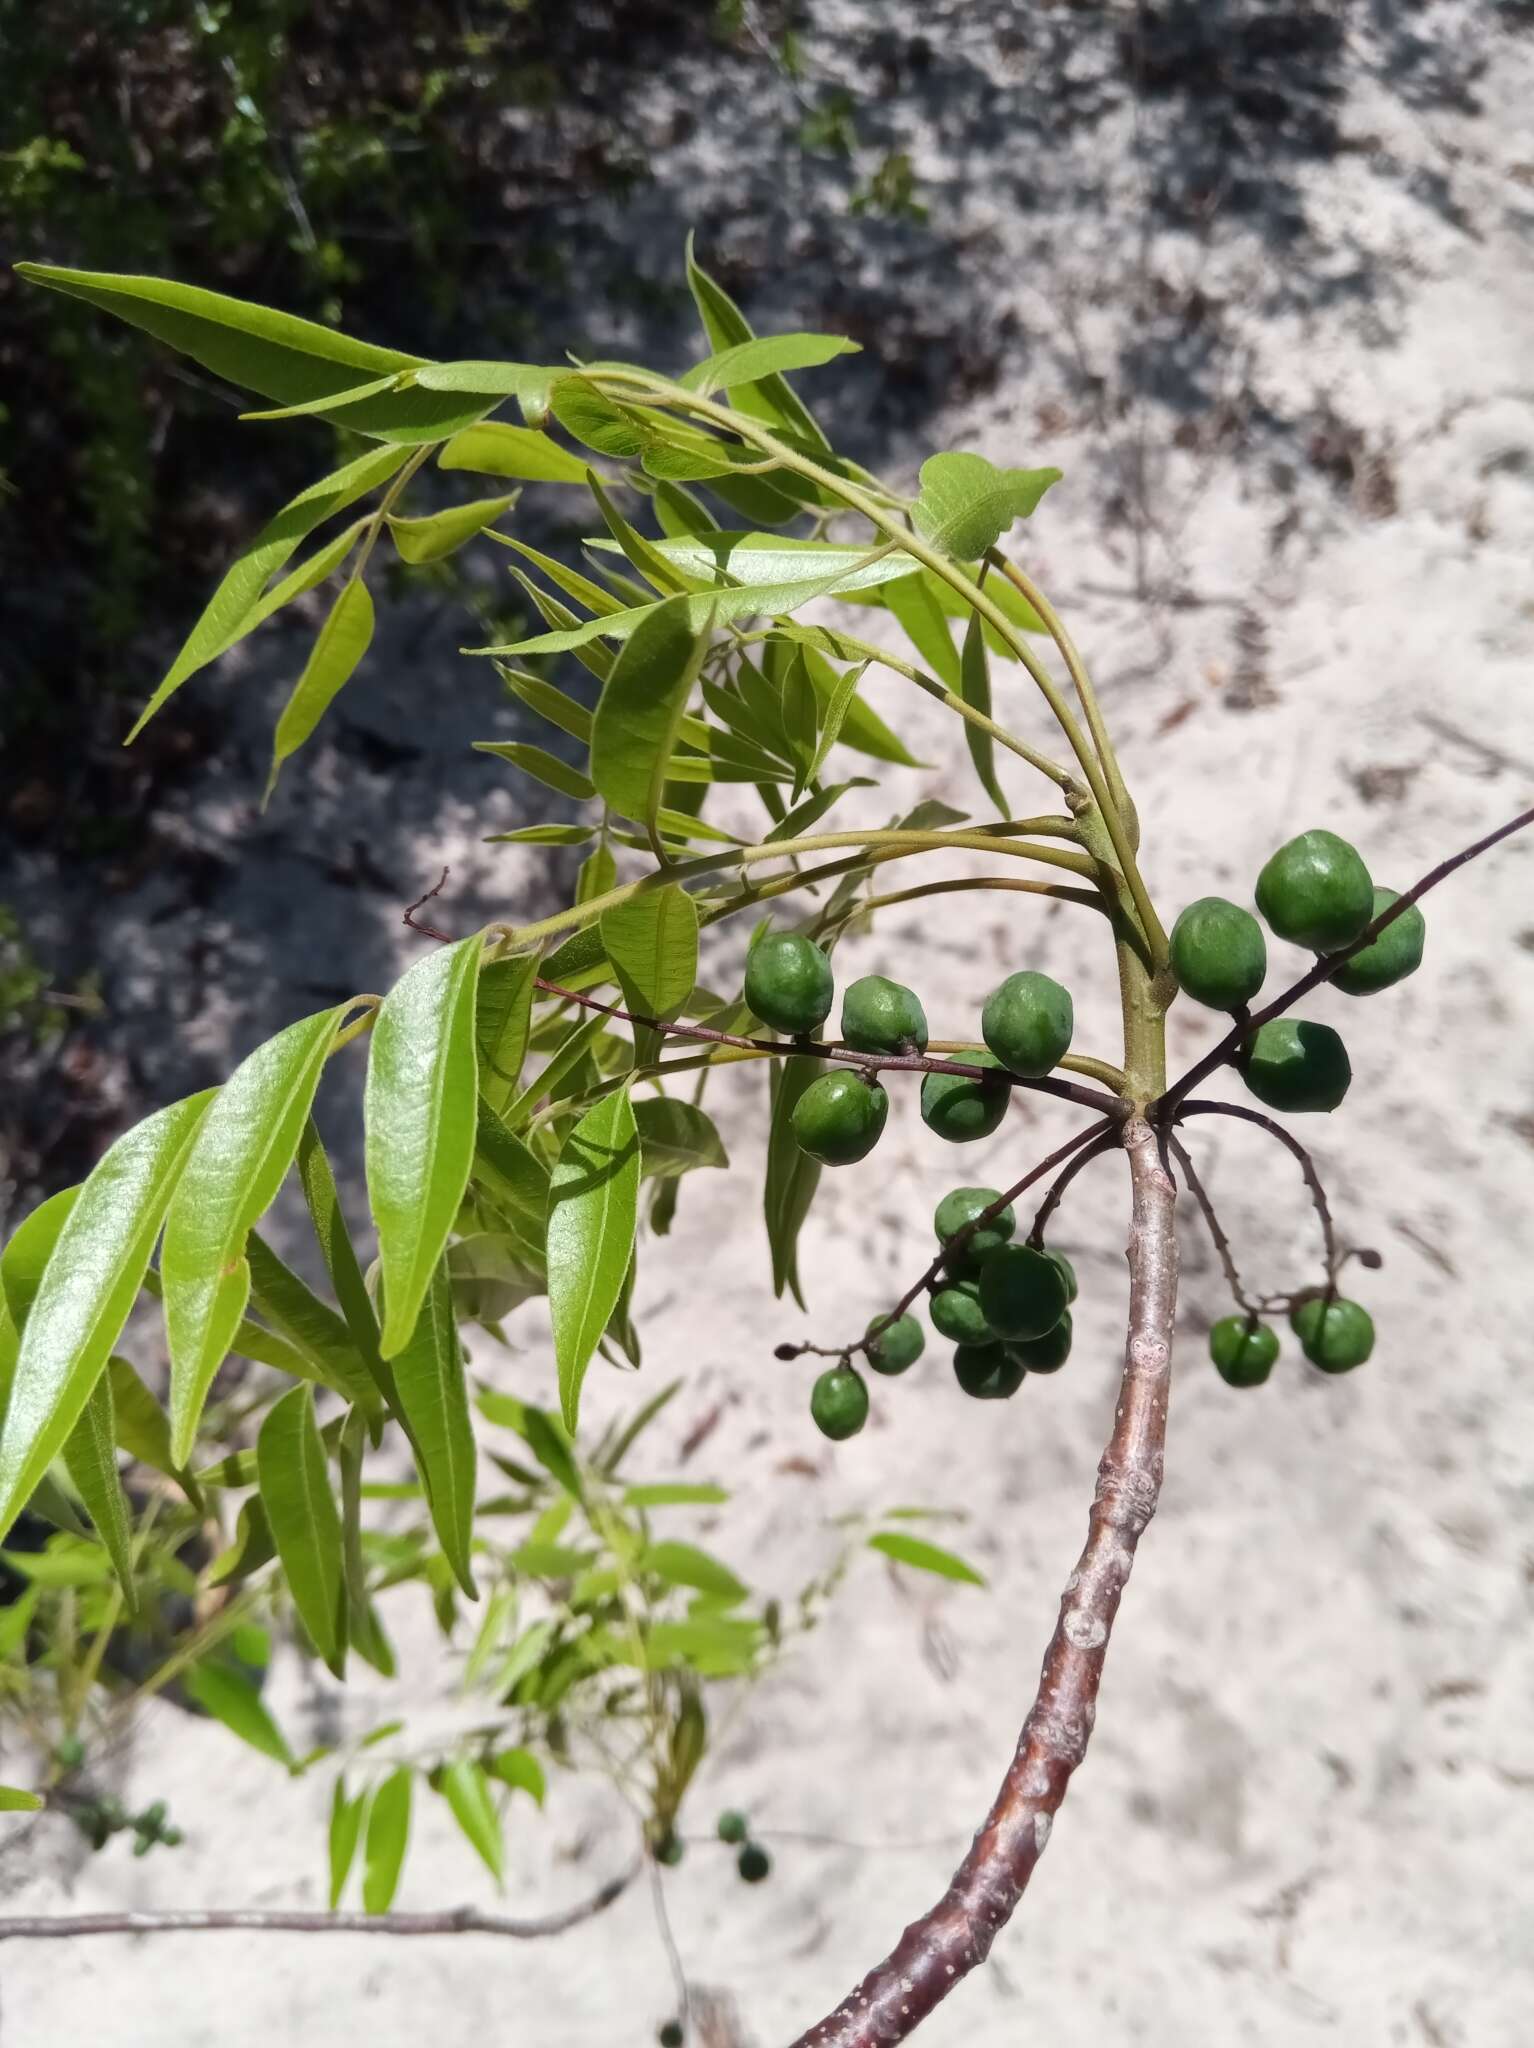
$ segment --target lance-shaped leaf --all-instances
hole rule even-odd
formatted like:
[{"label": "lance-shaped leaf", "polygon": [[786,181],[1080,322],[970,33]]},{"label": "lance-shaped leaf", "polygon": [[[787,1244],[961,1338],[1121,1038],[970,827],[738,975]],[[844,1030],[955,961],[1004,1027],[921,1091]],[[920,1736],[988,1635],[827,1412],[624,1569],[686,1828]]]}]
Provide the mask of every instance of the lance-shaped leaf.
[{"label": "lance-shaped leaf", "polygon": [[276,1557],[276,1545],[263,1502],[258,1493],[251,1495],[241,1504],[232,1543],[209,1565],[206,1576],[208,1585],[214,1587],[229,1583],[239,1583]]},{"label": "lance-shaped leaf", "polygon": [[179,1464],[188,1461],[207,1392],[243,1318],[251,1285],[245,1247],[250,1231],[272,1201],[293,1160],[323,1066],[346,1008],[342,1005],[301,1020],[249,1054],[225,1084],[198,1131],[168,1214],[160,1268],[171,1369],[170,1397],[173,1453]]},{"label": "lance-shaped leaf", "polygon": [[844,354],[859,352],[859,345],[847,337],[803,332],[794,332],[747,340],[722,349],[689,369],[679,381],[687,388],[706,396],[719,389],[752,384],[767,376],[823,365]]},{"label": "lance-shaped leaf", "polygon": [[111,1379],[105,1374],[99,1376],[79,1419],[65,1441],[64,1454],[66,1465],[96,1532],[107,1549],[130,1615],[136,1608],[130,1521],[116,1458],[116,1434]]},{"label": "lance-shaped leaf", "polygon": [[[972,614],[966,631],[962,650],[960,692],[965,702],[986,716],[990,717],[992,701],[987,650],[979,614]],[[965,720],[964,727],[965,739],[979,780],[1003,819],[1010,815],[996,772],[994,743],[991,733]]]},{"label": "lance-shaped leaf", "polygon": [[792,1111],[803,1093],[826,1068],[822,1060],[794,1057],[772,1062],[770,1078],[771,1108],[764,1196],[764,1208],[772,1265],[774,1293],[780,1296],[787,1286],[802,1309],[805,1305],[798,1274],[797,1238],[813,1201],[821,1171],[820,1165],[799,1147],[792,1131]]},{"label": "lance-shaped leaf", "polygon": [[1029,516],[1049,486],[1063,476],[1057,468],[999,469],[977,453],[937,453],[920,466],[920,495],[912,511],[913,524],[930,545],[947,556],[967,561],[984,555],[1007,532],[1016,519]]},{"label": "lance-shaped leaf", "polygon": [[330,1487],[325,1448],[316,1423],[311,1389],[301,1385],[290,1390],[275,1403],[261,1425],[257,1443],[258,1484],[269,1526],[297,1611],[316,1649],[338,1678],[344,1674],[346,1615],[341,1519]]},{"label": "lance-shaped leaf", "polygon": [[[602,912],[598,926],[604,949],[618,976],[627,1009],[641,1016],[668,1023],[681,1012],[696,984],[698,957],[698,914],[692,898],[675,884],[635,896]],[[636,1063],[644,1065],[659,1055],[660,1035],[643,1027],[635,1027]]]},{"label": "lance-shaped leaf", "polygon": [[368,1803],[365,1791],[348,1796],[344,1775],[338,1775],[333,1788],[328,1840],[329,1910],[336,1911],[354,1860]]},{"label": "lance-shaped leaf", "polygon": [[868,1538],[869,1547],[880,1552],[895,1562],[959,1582],[985,1587],[986,1580],[977,1570],[956,1554],[941,1547],[898,1531],[881,1531]]},{"label": "lance-shaped leaf", "polygon": [[362,1474],[367,1422],[361,1409],[349,1409],[335,1440],[341,1493],[342,1547],[347,1632],[351,1648],[384,1675],[393,1675],[393,1653],[383,1636],[368,1594],[361,1522]]},{"label": "lance-shaped leaf", "polygon": [[934,592],[937,579],[920,572],[909,576],[893,579],[881,587],[882,603],[895,616],[913,647],[944,687],[958,694],[961,688],[961,666],[946,615]]},{"label": "lance-shaped leaf", "polygon": [[[779,373],[742,381],[730,389],[731,403],[739,410],[808,441],[813,450],[829,450],[829,443],[811,413]],[[711,348],[719,353],[757,339],[748,321],[728,293],[696,262],[692,238],[689,234],[686,252],[687,281]]]},{"label": "lance-shaped leaf", "polygon": [[557,444],[543,432],[498,421],[486,421],[457,434],[444,445],[437,459],[441,468],[534,481],[585,485],[587,464]]},{"label": "lance-shaped leaf", "polygon": [[642,1174],[648,1178],[670,1179],[697,1169],[728,1167],[728,1157],[717,1129],[705,1111],[690,1102],[667,1096],[642,1099],[633,1106],[641,1146]]},{"label": "lance-shaped leaf", "polygon": [[507,761],[545,787],[576,801],[588,801],[596,794],[592,782],[575,767],[535,744],[524,742],[481,741],[472,743],[475,749]]},{"label": "lance-shaped leaf", "polygon": [[116,1442],[129,1458],[176,1480],[196,1506],[202,1497],[190,1475],[178,1469],[171,1455],[169,1418],[128,1360],[116,1354],[109,1359],[108,1374],[112,1397]]},{"label": "lance-shaped leaf", "polygon": [[10,1398],[0,1430],[0,1533],[2,1537],[73,1429],[128,1317],[197,1129],[215,1096],[208,1090],[157,1113],[117,1139],[84,1182],[51,1252],[20,1339]]},{"label": "lance-shaped leaf", "polygon": [[[371,1299],[342,1214],[334,1173],[312,1118],[306,1121],[298,1149],[299,1173],[312,1223],[351,1344],[384,1402],[392,1408],[394,1401],[392,1374],[379,1349],[379,1327]],[[359,1404],[371,1418],[374,1406],[363,1399]],[[347,1369],[342,1367],[342,1384],[349,1384]],[[332,1354],[338,1359],[341,1347],[332,1344]]]},{"label": "lance-shaped leaf", "polygon": [[41,1810],[45,1804],[43,1797],[37,1793],[28,1790],[7,1786],[0,1786],[0,1812],[29,1812]]},{"label": "lance-shaped leaf", "polygon": [[500,1821],[483,1766],[467,1758],[455,1760],[444,1767],[435,1781],[436,1788],[446,1801],[463,1834],[500,1886],[504,1875],[504,1846]]},{"label": "lance-shaped leaf", "polygon": [[581,1386],[591,1358],[620,1299],[626,1281],[636,1233],[640,1171],[639,1137],[627,1089],[622,1087],[595,1103],[569,1133],[552,1174],[546,1246],[549,1292],[563,1419],[572,1435],[577,1424]]},{"label": "lance-shaped leaf", "polygon": [[473,1180],[508,1225],[532,1263],[541,1266],[548,1205],[549,1169],[505,1124],[483,1095],[478,1106]]},{"label": "lance-shaped leaf", "polygon": [[408,1843],[412,1796],[412,1775],[408,1766],[400,1766],[383,1781],[373,1796],[367,1822],[363,1892],[364,1911],[377,1914],[388,1911],[396,1893]]},{"label": "lance-shaped leaf", "polygon": [[354,575],[342,588],[322,626],[303,669],[280,716],[275,730],[272,762],[262,804],[266,804],[275,789],[282,763],[296,753],[311,735],[333,699],[355,671],[371,643],[375,621],[374,606],[366,584]]},{"label": "lance-shaped leaf", "polygon": [[681,594],[651,607],[625,644],[606,681],[593,720],[590,760],[591,779],[598,792],[622,815],[640,821],[654,818],[664,785],[664,770],[673,750],[689,696],[707,649],[707,615],[694,625],[686,607],[699,601]]},{"label": "lance-shaped leaf", "polygon": [[230,1350],[300,1378],[329,1387],[376,1417],[387,1395],[384,1381],[370,1368],[366,1351],[356,1343],[348,1322],[315,1294],[253,1228],[247,1240],[251,1306],[271,1328],[267,1330],[247,1319],[241,1322],[230,1343]]},{"label": "lance-shaped leaf", "polygon": [[439,1541],[459,1583],[472,1599],[477,1597],[471,1566],[475,1481],[475,1445],[465,1383],[462,1349],[455,1321],[445,1258],[433,1275],[410,1338],[392,1360],[400,1412],[413,1449]]},{"label": "lance-shaped leaf", "polygon": [[40,1288],[44,1272],[60,1234],[82,1191],[78,1185],[57,1191],[20,1223],[0,1254],[0,1287],[12,1326],[19,1335],[24,1328],[33,1303]]},{"label": "lance-shaped leaf", "polygon": [[466,502],[423,517],[406,518],[390,516],[388,523],[396,547],[403,561],[416,566],[445,559],[501,517],[516,501],[516,493],[493,498]]},{"label": "lance-shaped leaf", "polygon": [[221,1658],[211,1657],[193,1664],[182,1678],[183,1687],[193,1701],[256,1750],[296,1772],[297,1766],[293,1753],[253,1684],[239,1671]]},{"label": "lance-shaped leaf", "polygon": [[529,1041],[532,999],[539,966],[536,954],[523,954],[488,962],[480,971],[476,998],[475,1033],[479,1065],[479,1089],[494,1109],[502,1109],[517,1091]]},{"label": "lance-shaped leaf", "polygon": [[464,1195],[473,1156],[476,1120],[475,994],[482,942],[476,934],[426,956],[404,976],[382,1004],[373,1028],[365,1097],[365,1171],[378,1234],[385,1307],[381,1350],[390,1359],[407,1343]]}]

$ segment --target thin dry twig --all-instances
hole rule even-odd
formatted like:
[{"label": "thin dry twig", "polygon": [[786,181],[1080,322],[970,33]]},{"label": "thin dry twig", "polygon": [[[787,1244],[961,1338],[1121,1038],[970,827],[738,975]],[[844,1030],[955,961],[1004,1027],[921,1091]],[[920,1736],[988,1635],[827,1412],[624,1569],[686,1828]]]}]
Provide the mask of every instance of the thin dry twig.
[{"label": "thin dry twig", "polygon": [[1223,1115],[1251,1124],[1265,1131],[1288,1150],[1299,1165],[1319,1221],[1324,1243],[1328,1288],[1333,1281],[1340,1262],[1334,1223],[1327,1196],[1313,1158],[1306,1147],[1276,1120],[1246,1106],[1205,1099],[1183,1101],[1178,1111],[1178,1120],[1197,1115]]},{"label": "thin dry twig", "polygon": [[1047,1192],[1034,1218],[1026,1243],[1037,1249],[1043,1249],[1047,1223],[1060,1204],[1070,1184],[1088,1164],[1116,1144],[1118,1136],[1117,1126],[1100,1131],[1097,1137],[1069,1161]]},{"label": "thin dry twig", "polygon": [[1169,1133],[1167,1139],[1169,1149],[1177,1161],[1185,1183],[1202,1214],[1231,1292],[1239,1308],[1248,1316],[1259,1315],[1259,1306],[1250,1299],[1243,1285],[1229,1239],[1185,1145],[1174,1133]]}]

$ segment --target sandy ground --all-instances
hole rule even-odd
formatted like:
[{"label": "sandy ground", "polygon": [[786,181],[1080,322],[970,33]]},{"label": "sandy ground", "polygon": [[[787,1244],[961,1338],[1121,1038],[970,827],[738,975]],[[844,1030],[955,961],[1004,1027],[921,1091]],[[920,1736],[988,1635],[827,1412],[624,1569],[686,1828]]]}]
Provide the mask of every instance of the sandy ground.
[{"label": "sandy ground", "polygon": [[[941,2043],[1515,2048],[1534,2009],[1534,1402],[1526,1220],[1534,1197],[1534,840],[1462,875],[1431,903],[1429,964],[1407,990],[1365,1005],[1323,993],[1308,1010],[1346,1029],[1357,1081],[1343,1113],[1308,1124],[1345,1236],[1383,1252],[1383,1271],[1359,1279],[1381,1333],[1373,1363],[1334,1383],[1286,1358],[1265,1392],[1232,1394],[1204,1362],[1202,1332],[1225,1302],[1197,1217],[1185,1217],[1182,1338],[1163,1501],[1120,1616],[1092,1749],[1014,1928],[920,2038]],[[1376,145],[1295,184],[1391,291],[1383,328],[1347,294],[1269,295],[1283,260],[1239,233],[1196,256],[1173,236],[1149,250],[1157,273],[1221,297],[1224,361],[1270,422],[1326,406],[1358,435],[1345,490],[1256,436],[1180,450],[1164,408],[1096,417],[1046,355],[930,429],[930,441],[1067,470],[1026,536],[1027,558],[1095,666],[1145,824],[1148,876],[1167,911],[1211,889],[1242,896],[1280,838],[1323,821],[1348,835],[1396,886],[1534,798],[1534,478],[1527,45],[1505,41],[1472,114],[1423,116],[1361,69],[1349,77],[1348,123]],[[742,1084],[719,1098],[738,1175],[686,1188],[675,1235],[641,1269],[648,1375],[686,1368],[687,1389],[651,1443],[656,1473],[715,1402],[724,1418],[689,1470],[737,1477],[736,1504],[697,1530],[766,1586],[789,1592],[834,1551],[830,1516],[911,1501],[967,1511],[957,1542],[990,1576],[989,1593],[856,1568],[826,1625],[753,1694],[695,1790],[696,1831],[725,1803],[749,1809],[777,1858],[773,1882],[747,1891],[703,1843],[664,1887],[688,1973],[734,1998],[751,2043],[779,2043],[831,2004],[941,1886],[1005,1767],[1083,1521],[1119,1366],[1126,1189],[1111,1162],[1076,1187],[1059,1236],[1083,1275],[1075,1359],[1000,1413],[960,1399],[939,1356],[878,1395],[870,1429],[834,1453],[809,1431],[806,1371],[771,1359],[774,1341],[859,1327],[925,1259],[930,1206],[954,1179],[1003,1181],[1072,1128],[1065,1111],[1024,1109],[988,1145],[958,1155],[925,1132],[907,1098],[870,1165],[827,1177],[804,1255],[812,1317],[772,1301],[758,1211],[761,1093]],[[0,1986],[3,2048],[102,2038],[126,2047],[478,2039],[575,2048],[648,2040],[673,1999],[649,1899],[637,1886],[599,1923],[536,1946],[215,1937],[4,1950]],[[146,1715],[125,1790],[169,1799],[189,1838],[176,1856],[79,1858],[55,1842],[7,1909],[322,1901],[324,1778],[292,1784],[207,1726],[159,1708]],[[288,915],[289,945],[367,987],[405,954],[379,904],[299,884],[360,785],[342,757],[321,749],[290,815],[289,870],[229,881],[207,928],[217,952],[186,1025],[198,1050],[246,1044],[298,1010],[300,973],[254,997],[238,970],[251,919]],[[894,970],[924,994],[936,1036],[966,1031],[999,974],[1026,963],[1062,976],[1077,994],[1080,1045],[1112,1053],[1115,995],[1093,923],[979,897],[950,899],[933,934],[904,914],[846,951],[842,971]],[[471,678],[434,709],[419,786],[385,860],[401,892],[450,858],[469,907],[515,908],[532,863],[486,861],[473,841],[502,821],[479,779],[438,765],[487,722]],[[1315,1275],[1315,1226],[1289,1162],[1255,1134],[1205,1124],[1194,1143],[1250,1278],[1266,1289]],[[512,1830],[511,1911],[577,1898],[627,1853],[601,1789],[565,1784]],[[424,1660],[411,1684],[349,1694],[338,1709],[351,1730],[408,1705],[423,1732],[454,1711],[425,1619],[404,1601],[392,1624]],[[489,1899],[488,1887],[443,1814],[422,1808],[400,1904]],[[941,767],[922,791],[974,802],[957,731],[886,679],[873,694]],[[249,828],[253,742],[187,825],[216,840]],[[1088,362],[1125,346],[1125,313],[1104,290],[1072,314]],[[1474,232],[1380,170],[1405,159],[1450,177]],[[359,688],[358,715],[388,730],[415,684],[405,661]],[[546,1329],[529,1308],[516,1384],[552,1387]],[[283,1664],[273,1698],[299,1725],[320,1706],[310,1678]],[[1175,1065],[1208,1044],[1214,1020],[1183,1007],[1172,1020]],[[1128,473],[1146,478],[1137,519],[1105,530],[1101,508]],[[1007,206],[966,184],[965,213],[1007,234]],[[861,815],[884,816],[920,779],[891,775]],[[594,1415],[631,1399],[628,1384],[593,1375]],[[141,1052],[151,1085],[175,1072],[164,1041]],[[1044,730],[1010,677],[1002,713]],[[265,656],[246,671],[257,707],[276,683]],[[914,135],[936,176],[951,136]],[[148,1002],[159,940],[135,955]],[[1019,318],[1037,320],[1034,286],[1018,277]]]}]

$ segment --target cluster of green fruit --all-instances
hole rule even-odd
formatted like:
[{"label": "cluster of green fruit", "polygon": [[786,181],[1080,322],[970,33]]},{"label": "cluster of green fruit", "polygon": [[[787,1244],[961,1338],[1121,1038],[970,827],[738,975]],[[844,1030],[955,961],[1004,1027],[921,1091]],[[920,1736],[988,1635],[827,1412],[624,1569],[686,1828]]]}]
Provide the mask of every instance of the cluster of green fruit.
[{"label": "cluster of green fruit", "polygon": [[[935,1330],[954,1343],[953,1369],[960,1388],[974,1399],[1005,1399],[1016,1393],[1027,1373],[1053,1373],[1066,1363],[1072,1346],[1071,1304],[1078,1294],[1075,1272],[1064,1254],[1012,1241],[1017,1220],[1010,1205],[985,1215],[1001,1198],[994,1188],[962,1187],[949,1192],[938,1205],[934,1217],[937,1238],[948,1251],[938,1280],[931,1290],[928,1311]],[[811,1416],[823,1434],[837,1441],[855,1435],[865,1423],[870,1400],[862,1376],[846,1361],[821,1374],[811,1391]],[[871,1369],[885,1376],[903,1375],[923,1353],[926,1334],[913,1314],[877,1317],[868,1325],[866,1355]]]},{"label": "cluster of green fruit", "polygon": [[[1346,1373],[1369,1359],[1376,1337],[1371,1316],[1361,1305],[1338,1296],[1311,1296],[1296,1304],[1290,1315],[1290,1324],[1309,1363],[1330,1374]],[[1279,1354],[1279,1339],[1272,1327],[1255,1315],[1231,1315],[1215,1323],[1210,1332],[1210,1355],[1222,1378],[1233,1387],[1251,1387],[1265,1383]]]},{"label": "cluster of green fruit", "polygon": [[[1259,910],[1274,934],[1321,955],[1339,952],[1356,941],[1372,921],[1398,900],[1398,892],[1374,885],[1362,858],[1350,844],[1328,830],[1315,828],[1282,845],[1261,870],[1255,892]],[[1227,899],[1211,896],[1192,903],[1177,919],[1171,935],[1172,964],[1180,987],[1197,1001],[1223,1011],[1242,1012],[1260,991],[1268,968],[1262,928],[1253,914]],[[1328,1026],[1285,1016],[1263,1023],[1245,1044],[1237,1064],[1247,1086],[1265,1105],[1285,1112],[1328,1111],[1339,1106],[1351,1082],[1351,1066],[1341,1036]],[[1415,904],[1332,974],[1329,984],[1354,997],[1388,988],[1414,972],[1422,960],[1426,923]]]},{"label": "cluster of green fruit", "polygon": [[[1075,1022],[1069,991],[1042,973],[1024,971],[1009,976],[985,1002],[980,1025],[987,1050],[959,1055],[962,1063],[996,1071],[996,1083],[954,1074],[927,1073],[921,1091],[921,1115],[930,1129],[950,1142],[967,1142],[992,1134],[1005,1115],[1010,1093],[1004,1075],[1040,1080],[1056,1067],[1069,1049]],[[750,1010],[770,1028],[797,1038],[812,1037],[831,1013],[835,982],[827,954],[804,934],[776,933],[763,936],[752,949],[745,978],[745,998]],[[888,1095],[875,1076],[865,1069],[846,1067],[819,1077],[799,1096],[791,1119],[799,1148],[826,1166],[847,1165],[865,1158],[881,1136],[888,1114]],[[892,1059],[927,1052],[928,1022],[919,999],[908,987],[874,974],[851,983],[842,999],[841,1038],[849,1049]]]},{"label": "cluster of green fruit", "polygon": [[[767,1851],[750,1838],[747,1818],[738,1811],[727,1810],[718,1817],[717,1831],[720,1841],[738,1849],[736,1861],[738,1873],[745,1882],[753,1884],[763,1881],[770,1873],[771,1861]],[[682,1862],[685,1854],[685,1845],[681,1837],[671,1830],[661,1837],[654,1849],[655,1859],[664,1866],[674,1867]]]}]

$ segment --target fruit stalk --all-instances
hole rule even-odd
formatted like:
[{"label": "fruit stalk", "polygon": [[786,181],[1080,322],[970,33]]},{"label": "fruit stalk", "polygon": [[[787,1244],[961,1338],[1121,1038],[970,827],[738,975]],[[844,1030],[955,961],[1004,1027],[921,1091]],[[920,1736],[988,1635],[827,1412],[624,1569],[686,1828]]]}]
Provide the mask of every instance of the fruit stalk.
[{"label": "fruit stalk", "polygon": [[1131,1294],[1125,1364],[1112,1433],[1100,1461],[1086,1544],[1062,1598],[1060,1612],[1014,1758],[990,1813],[940,1902],[906,1929],[891,1952],[828,2017],[800,2035],[793,2048],[888,2048],[906,2038],[967,1973],[979,1965],[1019,1901],[1047,1842],[1052,1821],[1086,1749],[1111,1630],[1139,1541],[1156,1508],[1161,1483],[1178,1266],[1173,1189],[1149,1124],[1136,1116],[1123,1132],[1134,1196],[1128,1248]]}]

